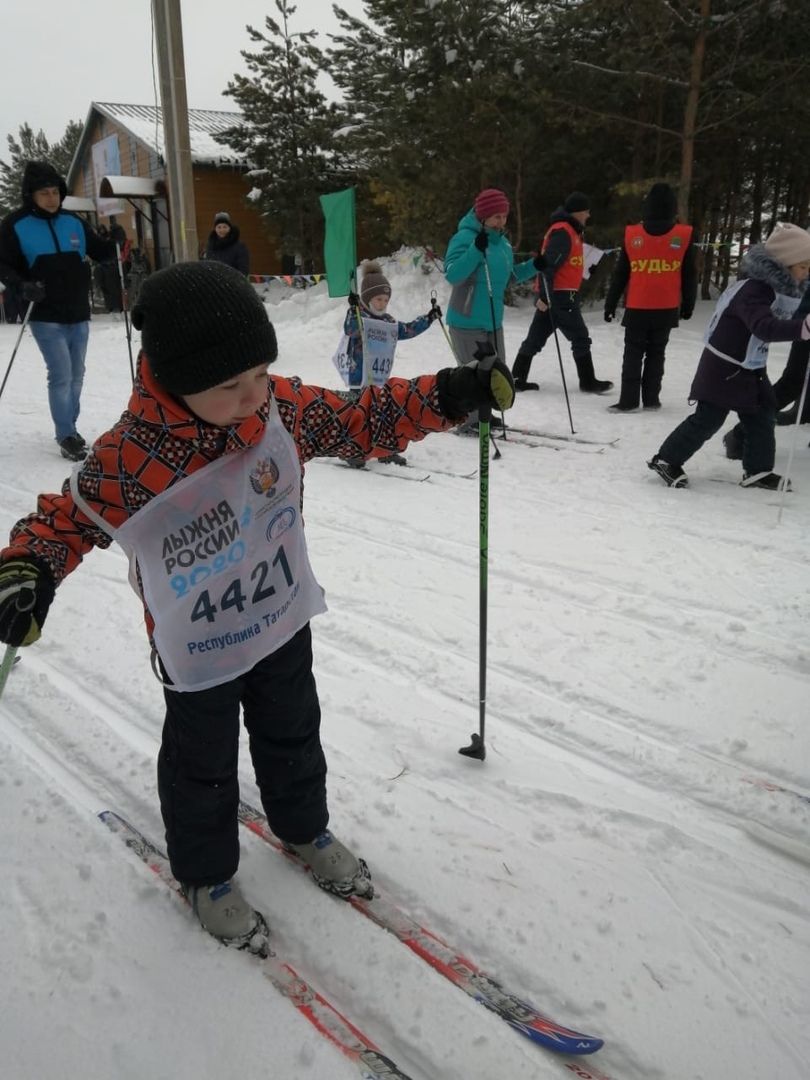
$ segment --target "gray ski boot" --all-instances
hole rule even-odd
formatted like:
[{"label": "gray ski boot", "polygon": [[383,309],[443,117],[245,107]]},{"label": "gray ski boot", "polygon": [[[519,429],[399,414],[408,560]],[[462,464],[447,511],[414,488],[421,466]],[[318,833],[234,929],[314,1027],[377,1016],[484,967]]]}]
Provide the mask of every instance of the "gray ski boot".
[{"label": "gray ski boot", "polygon": [[343,845],[329,830],[325,830],[310,843],[302,844],[285,844],[287,848],[301,858],[308,866],[314,880],[321,888],[347,900],[354,895],[370,900],[374,894],[370,873],[364,860],[358,858]]},{"label": "gray ski boot", "polygon": [[203,928],[223,944],[263,955],[268,953],[269,928],[263,916],[249,905],[235,880],[215,885],[197,886],[184,886],[184,891]]}]

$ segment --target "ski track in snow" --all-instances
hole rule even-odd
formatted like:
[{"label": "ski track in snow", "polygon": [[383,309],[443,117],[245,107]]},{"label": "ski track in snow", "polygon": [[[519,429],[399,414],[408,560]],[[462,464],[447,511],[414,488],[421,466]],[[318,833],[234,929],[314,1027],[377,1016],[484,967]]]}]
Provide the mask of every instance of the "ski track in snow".
[{"label": "ski track in snow", "polygon": [[[377,878],[434,930],[558,1020],[605,1037],[607,1047],[589,1063],[618,1080],[803,1080],[810,1055],[810,917],[807,910],[810,767],[805,733],[810,665],[807,630],[810,456],[800,440],[793,494],[778,528],[774,497],[704,481],[739,475],[714,442],[690,463],[691,490],[669,492],[643,463],[688,408],[684,403],[709,305],[672,337],[661,413],[614,417],[604,412],[614,396],[571,395],[578,433],[620,442],[597,454],[572,445],[499,445],[504,457],[490,466],[488,760],[482,765],[455,754],[478,723],[477,484],[436,473],[428,484],[376,483],[372,474],[307,466],[305,508],[312,561],[331,608],[313,627],[334,829],[367,858]],[[163,704],[122,553],[98,551],[61,587],[40,645],[24,652],[0,704],[0,740],[6,765],[0,787],[11,895],[7,985],[26,986],[26,993],[0,996],[0,1037],[14,1079],[72,1076],[187,1080],[204,1068],[250,1080],[267,1075],[267,1035],[272,1041],[272,1074],[304,1080],[358,1075],[239,957],[211,942],[91,815],[108,805],[162,844],[154,775]],[[457,992],[387,936],[283,866],[261,842],[243,832],[240,878],[300,971],[417,1080],[493,1080],[574,1075]],[[44,372],[32,341],[25,341],[1,408],[10,437],[0,453],[0,510],[7,525],[31,509],[35,491],[57,490],[66,470],[46,439]],[[280,369],[329,386],[342,309],[320,287],[270,307],[281,345]],[[128,372],[118,324],[100,318],[92,325],[83,425],[100,432],[124,405]],[[518,397],[515,424],[565,433],[564,404],[550,356],[534,360],[542,392]],[[406,450],[416,468],[469,472],[478,459],[476,441],[437,435]],[[429,333],[399,349],[396,374],[407,376],[451,362],[441,335]],[[410,318],[425,305],[423,276],[391,265],[395,313]],[[601,377],[618,378],[622,337],[589,315]],[[506,313],[510,357],[529,317],[526,309]],[[258,805],[244,739],[239,763],[244,796]],[[35,1034],[46,1026],[60,1042],[60,1054]],[[779,430],[779,462],[784,465],[789,433]]]}]

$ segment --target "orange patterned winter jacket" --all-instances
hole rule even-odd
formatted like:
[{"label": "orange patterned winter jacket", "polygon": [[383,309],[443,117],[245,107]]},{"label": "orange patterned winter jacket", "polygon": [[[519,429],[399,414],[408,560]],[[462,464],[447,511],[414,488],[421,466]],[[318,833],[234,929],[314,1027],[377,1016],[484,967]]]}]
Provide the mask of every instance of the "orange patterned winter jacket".
[{"label": "orange patterned winter jacket", "polygon": [[[146,356],[141,356],[135,385],[127,409],[113,428],[99,438],[78,471],[78,494],[114,530],[154,497],[222,455],[236,453],[261,441],[271,401],[237,427],[225,429],[208,425],[191,414],[182,403],[165,392],[153,378]],[[393,377],[382,388],[367,387],[356,401],[347,400],[348,395],[303,383],[296,377],[267,376],[282,422],[296,443],[301,466],[318,455],[345,459],[389,454],[433,432],[449,430],[459,421],[446,419],[439,410],[436,375],[428,375],[409,380]],[[108,548],[112,538],[82,512],[72,497],[67,479],[60,494],[40,494],[36,512],[18,522],[12,530],[9,545],[0,554],[0,559],[29,558],[48,568],[57,586],[93,547]],[[152,620],[146,611],[147,627],[151,636]]]}]

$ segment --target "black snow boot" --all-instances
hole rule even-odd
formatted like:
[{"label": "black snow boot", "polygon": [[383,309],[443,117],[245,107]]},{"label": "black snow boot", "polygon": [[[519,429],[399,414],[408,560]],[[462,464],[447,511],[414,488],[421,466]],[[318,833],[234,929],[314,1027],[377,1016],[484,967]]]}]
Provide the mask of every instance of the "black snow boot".
[{"label": "black snow boot", "polygon": [[770,472],[762,472],[753,474],[745,474],[739,486],[748,487],[755,487],[762,488],[773,491],[779,491],[784,490],[791,491],[792,487],[789,480],[785,481],[781,475]]},{"label": "black snow boot", "polygon": [[583,356],[575,357],[575,362],[578,374],[580,392],[603,394],[613,388],[613,382],[596,378],[591,354],[589,352]]},{"label": "black snow boot", "polygon": [[677,488],[688,487],[688,477],[681,466],[673,465],[659,458],[659,455],[654,455],[652,459],[647,462],[648,468],[658,473],[668,486]]},{"label": "black snow boot", "polygon": [[512,374],[514,379],[516,391],[520,392],[527,391],[535,391],[539,390],[539,384],[527,381],[530,368],[532,361],[532,357],[526,354],[519,353],[516,358],[512,370]]}]

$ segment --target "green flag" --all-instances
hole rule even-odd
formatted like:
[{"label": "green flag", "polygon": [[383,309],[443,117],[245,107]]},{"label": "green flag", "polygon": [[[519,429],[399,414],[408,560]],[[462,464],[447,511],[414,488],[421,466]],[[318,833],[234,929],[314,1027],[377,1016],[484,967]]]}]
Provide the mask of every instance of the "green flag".
[{"label": "green flag", "polygon": [[342,191],[320,196],[320,201],[325,220],[324,257],[329,297],[347,296],[352,290],[352,280],[356,267],[355,188],[351,187]]}]

